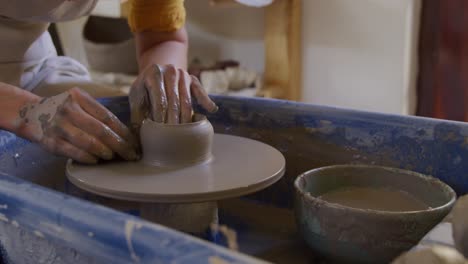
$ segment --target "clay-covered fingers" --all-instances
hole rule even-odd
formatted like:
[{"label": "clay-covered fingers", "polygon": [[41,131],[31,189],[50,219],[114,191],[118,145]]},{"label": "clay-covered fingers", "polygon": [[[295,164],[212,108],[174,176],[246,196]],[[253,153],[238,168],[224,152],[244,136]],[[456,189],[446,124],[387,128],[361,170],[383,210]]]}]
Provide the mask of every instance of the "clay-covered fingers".
[{"label": "clay-covered fingers", "polygon": [[113,158],[115,153],[128,160],[136,160],[138,157],[136,153],[136,146],[132,142],[132,135],[127,127],[119,121],[117,117],[88,94],[75,88],[66,92],[26,104],[19,110],[20,121],[23,127],[21,132],[24,137],[40,144],[53,153],[60,154],[84,163],[95,163],[99,159],[109,160]]},{"label": "clay-covered fingers", "polygon": [[188,123],[192,121],[192,115],[193,113],[191,96],[190,91],[191,79],[189,75],[186,71],[179,69],[179,81],[178,88],[179,92],[180,110],[180,123]]},{"label": "clay-covered fingers", "polygon": [[[76,126],[89,135],[97,140],[96,142],[103,144],[121,157],[127,160],[134,160],[138,159],[138,155],[136,153],[136,140],[134,140],[130,130],[113,114],[107,109],[96,101],[88,94],[76,89],[71,91],[74,98],[76,98],[76,102],[70,104],[62,108],[65,115]],[[99,155],[99,157],[106,159],[108,158]]]},{"label": "clay-covered fingers", "polygon": [[132,85],[129,94],[130,118],[130,123],[132,135],[134,136],[138,135],[138,132],[144,119],[150,117],[149,109],[150,109],[149,103],[149,99],[147,93],[144,83],[144,79],[140,76]]},{"label": "clay-covered fingers", "polygon": [[77,142],[70,140],[75,146],[80,147],[101,158],[107,160],[113,159],[113,153],[117,153],[121,157],[127,160],[136,160],[138,157],[136,151],[136,146],[130,141],[124,139],[107,125],[89,114],[78,107],[75,108],[72,114],[69,115],[69,120],[75,127],[80,129],[86,138],[80,139],[80,137],[70,136],[73,138],[77,138]]},{"label": "clay-covered fingers", "polygon": [[66,121],[62,121],[59,126],[54,127],[54,137],[60,138],[76,147],[77,148],[90,154],[102,159],[109,160],[113,158],[113,154],[112,150],[101,142],[94,136]]},{"label": "clay-covered fingers", "polygon": [[214,112],[218,111],[218,107],[211,99],[203,88],[203,87],[199,80],[195,76],[191,75],[191,91],[193,95],[196,99],[199,104],[207,111],[211,113],[216,113]]},{"label": "clay-covered fingers", "polygon": [[88,164],[95,164],[98,162],[98,158],[91,154],[85,151],[58,137],[54,138],[49,137],[44,139],[41,143],[47,151],[63,156],[70,158],[78,162]]},{"label": "clay-covered fingers", "polygon": [[216,112],[218,108],[208,95],[197,78],[188,74],[185,70],[179,69],[172,65],[160,66],[155,64],[145,70],[133,85],[129,96],[130,102],[132,124],[135,134],[145,118],[149,118],[153,121],[160,123],[174,124],[191,122],[193,114],[192,103],[192,98],[195,97],[198,103],[209,112]]},{"label": "clay-covered fingers", "polygon": [[146,95],[149,97],[150,111],[153,121],[161,123],[165,123],[166,122],[168,102],[166,94],[166,89],[164,83],[164,78],[163,71],[158,65],[154,65],[148,69],[150,70],[145,73],[145,78],[144,83]]},{"label": "clay-covered fingers", "polygon": [[[133,136],[128,127],[123,124],[115,115],[102,105],[93,98],[87,93],[77,89],[72,89],[71,91],[76,97],[79,105],[84,111],[97,120],[105,125],[118,135],[124,140],[131,144],[134,140]],[[84,117],[86,115],[81,115]]]},{"label": "clay-covered fingers", "polygon": [[179,84],[179,71],[172,65],[167,65],[164,70],[164,80],[165,90],[167,98],[167,120],[166,118],[168,124],[178,124],[180,121],[180,104],[178,84]]}]

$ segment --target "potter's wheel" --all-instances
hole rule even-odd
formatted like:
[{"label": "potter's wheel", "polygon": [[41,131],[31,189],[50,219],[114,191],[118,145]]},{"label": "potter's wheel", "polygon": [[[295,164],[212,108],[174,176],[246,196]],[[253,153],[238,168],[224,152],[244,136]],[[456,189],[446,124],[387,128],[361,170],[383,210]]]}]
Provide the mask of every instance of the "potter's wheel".
[{"label": "potter's wheel", "polygon": [[250,139],[230,135],[214,134],[212,152],[214,158],[201,164],[173,169],[150,166],[140,162],[111,162],[93,166],[83,165],[69,161],[66,170],[67,177],[72,183],[83,189],[96,194],[117,199],[148,202],[167,203],[188,203],[212,201],[244,195],[263,189],[274,183],[283,176],[285,169],[285,159],[279,151],[269,145]]}]

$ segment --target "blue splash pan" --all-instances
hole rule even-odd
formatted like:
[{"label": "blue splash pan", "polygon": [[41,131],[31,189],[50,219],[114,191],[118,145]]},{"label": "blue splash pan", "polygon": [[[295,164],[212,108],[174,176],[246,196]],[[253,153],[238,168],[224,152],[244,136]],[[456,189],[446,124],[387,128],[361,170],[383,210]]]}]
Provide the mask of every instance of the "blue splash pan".
[{"label": "blue splash pan", "polygon": [[[120,207],[109,206],[112,201],[77,189],[67,181],[64,173],[66,160],[49,154],[33,144],[4,131],[0,131],[0,238],[3,263],[261,263],[265,261],[277,263],[309,263],[315,258],[297,233],[292,209],[294,193],[293,182],[298,175],[313,168],[339,164],[370,164],[407,169],[434,176],[448,184],[459,194],[468,193],[468,124],[434,119],[373,113],[269,99],[212,96],[221,109],[216,114],[208,116],[217,133],[236,135],[254,139],[269,144],[282,152],[286,159],[286,174],[281,180],[265,190],[237,199],[219,201],[219,222],[236,231],[239,251],[227,250],[225,237],[215,232],[203,235],[185,234],[169,228],[143,220],[140,216],[139,203],[124,204]],[[100,100],[125,123],[130,119],[127,97]]]}]

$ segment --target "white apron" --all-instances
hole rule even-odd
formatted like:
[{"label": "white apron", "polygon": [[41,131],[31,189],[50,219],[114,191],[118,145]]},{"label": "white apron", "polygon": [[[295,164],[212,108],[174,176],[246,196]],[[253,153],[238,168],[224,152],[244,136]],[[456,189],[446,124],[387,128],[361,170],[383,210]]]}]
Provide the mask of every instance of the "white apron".
[{"label": "white apron", "polygon": [[57,93],[74,86],[79,86],[88,90],[86,86],[91,85],[89,73],[85,67],[78,62],[68,57],[58,56],[50,36],[47,30],[50,23],[71,20],[88,15],[99,0],[0,0],[0,81],[43,95],[50,95],[42,91],[47,90]]}]

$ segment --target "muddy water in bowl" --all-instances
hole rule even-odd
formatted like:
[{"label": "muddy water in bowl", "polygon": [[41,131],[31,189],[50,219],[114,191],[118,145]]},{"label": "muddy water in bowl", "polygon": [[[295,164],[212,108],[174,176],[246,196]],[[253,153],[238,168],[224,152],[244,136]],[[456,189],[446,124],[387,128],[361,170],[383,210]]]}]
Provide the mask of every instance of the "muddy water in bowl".
[{"label": "muddy water in bowl", "polygon": [[342,205],[354,208],[396,212],[401,211],[413,211],[426,210],[430,208],[429,206],[414,196],[404,191],[387,188],[350,187],[342,188],[326,193],[319,197],[321,199],[328,202]]},{"label": "muddy water in bowl", "polygon": [[377,166],[357,165],[337,165],[310,170],[299,176],[294,183],[295,191],[295,211],[297,226],[300,233],[315,254],[329,260],[333,263],[389,263],[400,254],[414,246],[422,237],[445,217],[451,209],[455,201],[456,196],[454,191],[447,185],[435,178],[405,170]]}]

